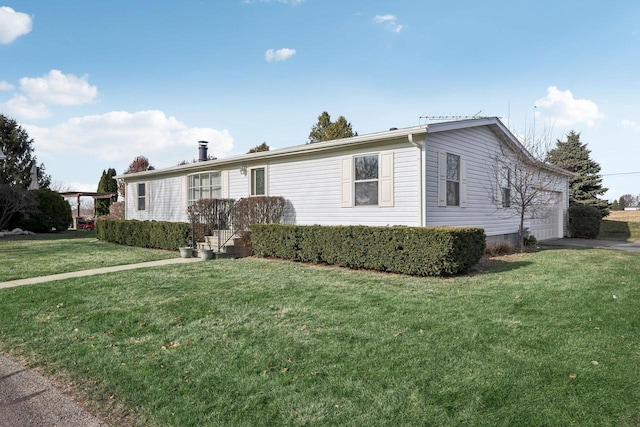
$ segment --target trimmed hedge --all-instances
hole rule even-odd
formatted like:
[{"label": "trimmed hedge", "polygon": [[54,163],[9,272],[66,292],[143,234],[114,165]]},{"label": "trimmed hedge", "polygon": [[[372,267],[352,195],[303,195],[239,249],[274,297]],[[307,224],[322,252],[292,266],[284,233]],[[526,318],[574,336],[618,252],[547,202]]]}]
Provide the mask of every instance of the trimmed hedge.
[{"label": "trimmed hedge", "polygon": [[276,224],[256,224],[251,226],[251,237],[255,254],[261,257],[275,257],[294,261],[332,264],[355,269],[359,268],[421,276],[435,276],[452,275],[464,272],[479,261],[486,247],[484,230],[480,228],[430,227],[378,227],[356,226],[300,226]]},{"label": "trimmed hedge", "polygon": [[569,217],[569,229],[572,237],[576,238],[595,239],[599,236],[602,218],[601,211],[596,207],[578,204],[569,207],[568,213]]},{"label": "trimmed hedge", "polygon": [[101,217],[96,221],[96,227],[97,237],[101,240],[122,245],[149,248],[171,250],[175,250],[185,245],[189,239],[190,231],[189,224],[185,223],[129,220],[123,220]]}]

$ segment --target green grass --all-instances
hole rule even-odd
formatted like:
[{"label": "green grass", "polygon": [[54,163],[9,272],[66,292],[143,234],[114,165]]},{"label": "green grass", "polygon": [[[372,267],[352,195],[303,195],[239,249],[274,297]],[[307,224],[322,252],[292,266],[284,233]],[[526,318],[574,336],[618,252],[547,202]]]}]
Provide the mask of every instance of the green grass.
[{"label": "green grass", "polygon": [[324,425],[369,426],[406,425],[639,426],[640,420],[640,254],[613,251],[561,249],[511,257],[508,261],[496,261],[470,275],[446,279],[416,278],[345,270],[258,259],[224,260],[125,272],[0,291],[0,348],[28,360],[49,374],[74,382],[106,415],[120,404],[134,411],[140,424],[161,426],[210,425]]},{"label": "green grass", "polygon": [[121,246],[109,243],[97,241],[94,231],[68,231],[58,234],[40,234],[33,236],[0,237],[0,281],[6,281],[102,267],[126,264],[178,257],[178,253],[174,252]]}]

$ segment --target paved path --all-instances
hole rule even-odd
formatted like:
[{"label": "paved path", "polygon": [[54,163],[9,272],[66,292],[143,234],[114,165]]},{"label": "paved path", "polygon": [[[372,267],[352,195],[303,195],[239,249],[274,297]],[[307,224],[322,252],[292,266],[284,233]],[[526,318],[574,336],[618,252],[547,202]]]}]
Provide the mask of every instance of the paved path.
[{"label": "paved path", "polygon": [[49,381],[39,374],[26,368],[20,364],[1,355],[0,356],[0,427],[26,427],[41,426],[64,427],[98,427],[107,425],[85,411],[68,397],[61,392]]},{"label": "paved path", "polygon": [[[38,426],[61,427],[90,427],[107,426],[98,419],[89,414],[60,391],[49,381],[43,376],[0,354],[0,427],[31,427]],[[4,282],[0,282],[0,289],[18,286],[49,282],[71,278],[82,277],[135,269],[193,262],[199,262],[200,258],[174,258],[170,259],[101,268]]]},{"label": "paved path", "polygon": [[546,240],[539,243],[542,246],[565,246],[572,247],[595,248],[604,248],[634,252],[640,252],[640,242],[613,241],[607,240],[576,239],[571,238],[565,238],[559,239]]},{"label": "paved path", "polygon": [[0,282],[0,289],[18,286],[36,284],[72,278],[82,277],[109,273],[128,270],[152,267],[201,261],[201,258],[173,258],[169,259],[132,264],[114,266],[59,274],[10,281],[4,282]]}]

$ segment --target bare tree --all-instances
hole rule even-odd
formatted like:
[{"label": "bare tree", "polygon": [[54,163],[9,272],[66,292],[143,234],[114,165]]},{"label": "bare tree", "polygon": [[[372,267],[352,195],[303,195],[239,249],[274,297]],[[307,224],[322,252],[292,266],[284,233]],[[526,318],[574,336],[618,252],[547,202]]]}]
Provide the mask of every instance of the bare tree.
[{"label": "bare tree", "polygon": [[0,230],[2,230],[12,219],[16,214],[27,214],[32,212],[35,208],[35,201],[31,193],[30,193],[25,189],[17,185],[0,184]]},{"label": "bare tree", "polygon": [[489,169],[491,178],[494,184],[491,188],[496,205],[507,217],[517,217],[519,221],[518,235],[520,252],[524,251],[525,219],[541,219],[548,216],[553,206],[557,202],[556,195],[561,188],[561,175],[568,173],[559,168],[544,162],[550,147],[550,130],[545,130],[540,137],[536,138],[531,134],[526,135],[521,142],[506,139],[504,144],[500,144],[500,150],[490,157]]}]

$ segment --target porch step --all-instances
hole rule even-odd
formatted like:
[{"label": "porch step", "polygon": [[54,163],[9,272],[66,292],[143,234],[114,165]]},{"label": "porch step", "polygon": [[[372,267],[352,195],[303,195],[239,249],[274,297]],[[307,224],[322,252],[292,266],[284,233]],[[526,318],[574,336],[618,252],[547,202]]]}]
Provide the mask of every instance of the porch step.
[{"label": "porch step", "polygon": [[214,250],[214,255],[217,258],[231,258],[242,257],[250,255],[246,249],[243,242],[237,235],[229,239],[222,247],[219,252],[215,252],[218,247],[218,241],[223,242],[228,238],[232,236],[230,231],[222,231],[219,241],[215,231],[213,236],[205,236],[205,242],[197,242],[197,248],[205,248]]}]

